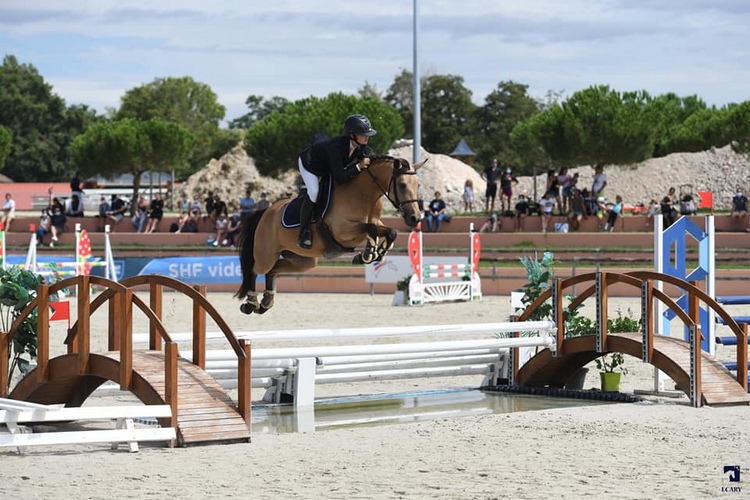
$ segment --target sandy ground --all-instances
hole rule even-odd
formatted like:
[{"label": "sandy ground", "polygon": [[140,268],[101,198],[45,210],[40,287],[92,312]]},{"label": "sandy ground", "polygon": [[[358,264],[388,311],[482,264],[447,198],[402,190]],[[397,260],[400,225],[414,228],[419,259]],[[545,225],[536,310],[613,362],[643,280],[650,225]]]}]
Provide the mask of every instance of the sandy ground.
[{"label": "sandy ground", "polygon": [[[304,433],[254,433],[252,443],[171,449],[143,444],[138,454],[111,451],[106,445],[43,447],[28,449],[26,455],[0,451],[0,498],[48,499],[203,498],[405,499],[586,498],[750,498],[750,480],[729,484],[724,465],[739,465],[746,475],[750,469],[750,408],[742,407],[692,409],[684,397],[675,399],[651,399],[642,403],[592,406],[503,414],[490,414],[367,427],[351,427]],[[505,321],[510,311],[508,297],[487,297],[482,302],[410,307],[392,307],[390,295],[281,294],[275,309],[263,316],[242,316],[237,309],[238,303],[227,294],[214,294],[209,297],[236,331],[276,329],[474,323]],[[477,376],[317,386],[318,397],[478,386]],[[164,295],[164,320],[170,332],[188,332],[190,325],[189,305],[177,294]],[[622,391],[653,387],[653,368],[629,357]],[[106,312],[92,315],[93,350],[105,346]],[[610,299],[610,315],[632,308],[637,315],[637,299]],[[64,327],[54,324],[52,354],[60,353]],[[598,372],[591,369],[585,387],[598,387]],[[145,318],[134,317],[134,332],[146,332]],[[90,404],[107,404],[111,397],[91,397]],[[253,400],[261,398],[263,390],[253,390]],[[741,487],[741,492],[721,490],[728,487]]]}]

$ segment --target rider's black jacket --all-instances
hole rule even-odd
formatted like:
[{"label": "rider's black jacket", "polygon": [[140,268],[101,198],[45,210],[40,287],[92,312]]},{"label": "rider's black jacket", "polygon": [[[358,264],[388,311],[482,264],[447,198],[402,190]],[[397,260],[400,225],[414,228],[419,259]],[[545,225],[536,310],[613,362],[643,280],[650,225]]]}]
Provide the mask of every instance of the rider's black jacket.
[{"label": "rider's black jacket", "polygon": [[356,148],[350,157],[349,150],[350,139],[346,136],[341,135],[316,142],[306,147],[300,155],[304,168],[314,174],[320,176],[331,174],[337,184],[344,184],[354,178],[361,172],[356,163],[363,158],[366,153],[371,153],[371,149],[367,146]]}]

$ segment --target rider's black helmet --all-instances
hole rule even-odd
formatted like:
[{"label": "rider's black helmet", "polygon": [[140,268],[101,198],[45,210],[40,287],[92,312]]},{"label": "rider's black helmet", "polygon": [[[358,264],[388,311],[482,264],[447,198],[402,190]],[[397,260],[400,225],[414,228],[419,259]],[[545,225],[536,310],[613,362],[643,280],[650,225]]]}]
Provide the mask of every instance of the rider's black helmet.
[{"label": "rider's black helmet", "polygon": [[356,114],[348,117],[344,124],[344,133],[348,135],[352,134],[370,137],[376,135],[377,131],[372,126],[368,118],[361,114]]}]

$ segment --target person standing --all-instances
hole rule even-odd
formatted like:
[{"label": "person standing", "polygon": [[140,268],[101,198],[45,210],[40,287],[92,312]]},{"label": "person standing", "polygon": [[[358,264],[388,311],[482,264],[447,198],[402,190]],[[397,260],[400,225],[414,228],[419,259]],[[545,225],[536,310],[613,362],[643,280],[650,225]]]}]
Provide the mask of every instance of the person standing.
[{"label": "person standing", "polygon": [[515,206],[515,218],[514,231],[517,232],[523,231],[525,228],[525,220],[529,213],[529,204],[525,197],[522,193],[518,198],[518,201]]},{"label": "person standing", "polygon": [[604,190],[607,185],[607,177],[603,170],[603,166],[596,166],[592,184],[591,196],[595,199],[599,198],[604,196]]},{"label": "person standing", "polygon": [[252,196],[252,193],[250,189],[247,189],[244,197],[240,198],[239,202],[240,204],[240,212],[243,217],[251,214],[255,211],[256,207],[256,203]]},{"label": "person standing", "polygon": [[550,191],[547,191],[539,202],[542,214],[542,218],[541,223],[543,233],[547,232],[548,225],[553,213],[555,205],[555,201],[553,195]]},{"label": "person standing", "polygon": [[511,203],[513,191],[512,188],[512,184],[514,183],[518,184],[518,179],[512,175],[511,167],[507,167],[500,177],[501,205],[502,214],[511,210]]},{"label": "person standing", "polygon": [[463,192],[464,212],[469,213],[473,212],[474,193],[473,188],[473,183],[471,179],[467,179],[464,186]]},{"label": "person standing", "polygon": [[486,182],[485,199],[485,212],[490,213],[494,212],[494,206],[497,193],[497,178],[499,173],[498,166],[498,161],[496,157],[489,166],[487,166],[483,171],[481,175]]}]

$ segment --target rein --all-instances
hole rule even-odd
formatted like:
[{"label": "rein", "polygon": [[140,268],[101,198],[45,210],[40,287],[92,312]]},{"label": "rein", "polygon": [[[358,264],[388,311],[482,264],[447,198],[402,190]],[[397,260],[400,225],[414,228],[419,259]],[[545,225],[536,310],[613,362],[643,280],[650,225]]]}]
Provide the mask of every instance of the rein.
[{"label": "rein", "polygon": [[[371,171],[370,166],[366,170],[371,179],[384,196],[385,196],[394,208],[401,214],[403,214],[403,205],[420,201],[417,199],[399,200],[398,191],[395,187],[395,180],[402,175],[417,175],[416,171],[400,168],[396,169],[393,165],[393,171],[388,184],[387,189],[385,189],[379,184],[378,180]],[[379,156],[378,159],[397,159],[387,156]],[[391,189],[392,189],[395,197],[391,198],[390,194]]]}]

